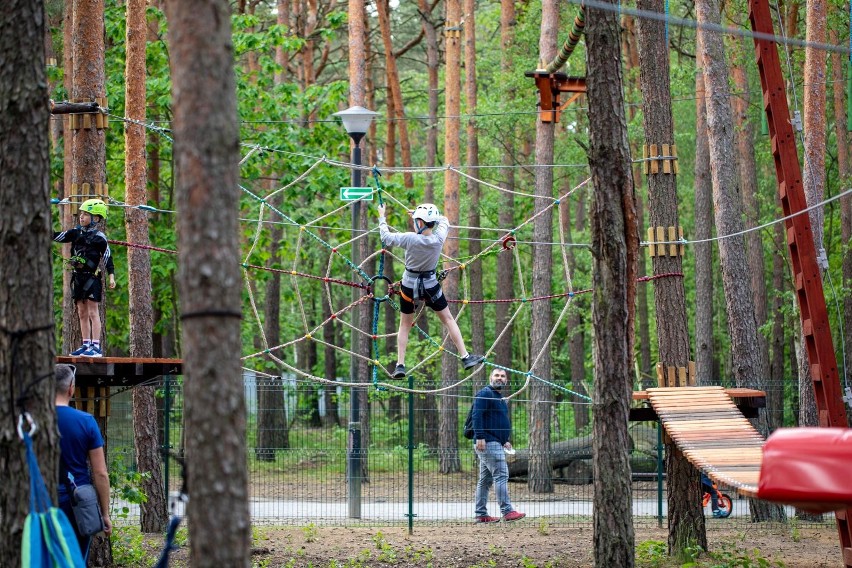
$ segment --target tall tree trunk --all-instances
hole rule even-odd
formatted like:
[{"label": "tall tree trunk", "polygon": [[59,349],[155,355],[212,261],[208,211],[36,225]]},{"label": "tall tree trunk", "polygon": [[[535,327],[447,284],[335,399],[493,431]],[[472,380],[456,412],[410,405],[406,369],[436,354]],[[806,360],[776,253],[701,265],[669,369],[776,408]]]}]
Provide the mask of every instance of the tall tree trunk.
[{"label": "tall tree trunk", "polygon": [[[502,192],[498,219],[499,227],[507,231],[514,229],[514,193],[509,193],[515,189],[515,155],[514,135],[504,137],[504,147],[502,163],[505,167],[501,173],[502,180],[501,186],[508,191]],[[513,324],[510,323],[512,304],[506,301],[495,304],[495,337],[501,337],[494,345],[494,360],[499,365],[514,369],[513,352]],[[501,69],[508,73],[514,65],[512,54],[514,39],[514,26],[516,25],[514,0],[501,0]],[[497,255],[497,277],[496,300],[507,300],[513,297],[514,289],[514,258],[509,250]],[[506,95],[506,100],[514,100],[514,89],[508,88]]]},{"label": "tall tree trunk", "polygon": [[[451,34],[445,40],[446,59],[445,82],[445,124],[444,163],[449,164],[460,164],[459,138],[460,134],[460,86],[461,64],[461,38]],[[455,396],[457,389],[450,389],[440,400],[440,446],[443,450],[439,458],[441,474],[460,472],[460,462],[458,452],[458,404]],[[444,180],[444,213],[452,227],[459,225],[459,178],[457,173],[446,169]],[[458,380],[458,357],[445,351],[442,356],[442,386],[454,385]],[[446,27],[460,27],[462,14],[460,0],[446,0]],[[459,282],[459,270],[452,270],[442,284],[444,294],[453,299],[458,296]],[[443,250],[449,258],[456,259],[459,255],[458,229],[452,228]],[[455,311],[452,304],[449,309]]]},{"label": "tall tree trunk", "polygon": [[[648,302],[648,285],[642,285],[637,288],[637,325],[639,337],[639,380],[643,389],[656,386],[651,359],[651,347]],[[626,60],[626,75],[631,76],[635,79],[628,83],[628,92],[635,98],[641,98],[641,86],[638,71],[640,66],[638,44],[636,36],[636,20],[630,16],[624,16],[623,21],[625,32],[622,37],[623,49]],[[633,169],[634,193],[636,202],[637,220],[637,227],[645,227],[645,215],[641,192],[642,176],[641,163],[634,163]],[[647,275],[646,258],[646,252],[640,248],[637,269],[637,276],[641,278]],[[638,105],[629,105],[628,110],[629,123],[633,121],[639,109]],[[633,141],[631,145],[631,155],[641,155],[641,149],[638,145],[638,141]]]},{"label": "tall tree trunk", "polygon": [[590,138],[589,162],[595,191],[592,220],[593,284],[595,295],[592,313],[595,335],[595,381],[593,439],[594,498],[594,555],[597,565],[629,568],[634,565],[634,530],[632,518],[628,425],[627,417],[632,395],[631,350],[638,238],[635,215],[631,166],[623,98],[619,46],[619,17],[615,12],[589,9],[587,16],[586,39],[587,81],[589,106]]},{"label": "tall tree trunk", "polygon": [[[0,534],[0,557],[7,566],[21,566],[21,542],[25,518],[29,509],[29,477],[24,447],[14,428],[22,411],[28,411],[39,429],[33,440],[35,454],[50,494],[56,495],[59,442],[55,421],[53,368],[55,351],[51,267],[51,219],[49,179],[49,118],[44,46],[45,23],[44,4],[41,0],[22,0],[0,4],[0,110],[0,207],[8,216],[0,225],[0,255],[3,259],[0,277],[4,283],[0,288],[0,392],[5,418],[0,429],[0,465],[4,478],[0,492],[0,515],[4,527]],[[17,222],[9,222],[13,214]]]},{"label": "tall tree trunk", "polygon": [[[826,105],[826,51],[806,46],[804,70],[804,154],[803,185],[807,206],[814,205],[822,201],[825,193]],[[819,426],[819,419],[807,350],[802,348],[798,367],[800,407],[800,426]],[[806,3],[806,42],[826,43],[826,0],[811,0]],[[823,238],[824,211],[820,206],[809,211],[815,251],[819,255],[825,253]],[[821,520],[822,516],[798,508],[795,516],[807,520]],[[820,266],[823,275],[828,266]]]},{"label": "tall tree trunk", "polygon": [[[750,99],[748,76],[739,52],[752,53],[747,43],[751,43],[750,38],[740,38],[740,43],[736,44],[734,57],[736,62],[731,68],[737,95],[732,98],[732,108],[735,121],[740,189],[745,217],[749,226],[758,226],[760,222],[760,214],[753,130],[748,114]],[[757,231],[751,231],[745,235],[751,288],[754,298],[756,322],[759,330],[767,321],[767,299],[766,274],[761,233]],[[761,368],[769,370],[769,345],[767,337],[758,331],[758,352]],[[769,387],[767,374],[756,378],[757,389],[766,391]],[[769,414],[780,409],[767,407],[765,413]]]},{"label": "tall tree trunk", "polygon": [[[276,450],[289,448],[289,427],[283,376],[272,380],[257,381],[257,434],[255,446],[255,458],[261,461],[275,461]],[[281,273],[272,271],[266,283],[264,313],[264,333],[266,340],[265,349],[273,348],[281,343],[280,321],[281,317]],[[283,238],[283,226],[278,223],[273,223],[270,230],[270,239],[273,251],[267,263],[270,267],[281,264],[283,247],[279,246]],[[270,205],[277,208],[281,206],[281,193],[270,198]],[[275,188],[275,181],[270,179],[266,183],[267,192],[272,192]],[[279,52],[276,57],[280,66],[282,60]],[[279,78],[277,74],[274,80],[278,83]]]},{"label": "tall tree trunk", "polygon": [[[665,38],[665,23],[657,20],[643,19],[638,22],[638,45],[640,60],[640,79],[643,98],[643,123],[646,143],[651,157],[655,147],[658,152],[671,155],[674,138],[671,102],[668,47]],[[669,531],[668,542],[670,555],[679,552],[693,542],[707,550],[707,543],[698,473],[671,439],[666,442],[666,475]],[[690,360],[690,349],[683,279],[679,278],[660,278],[654,282],[654,295],[657,318],[659,360],[663,366],[687,368]],[[663,160],[646,163],[648,194],[649,225],[653,228],[679,227],[676,160],[669,163]],[[672,247],[664,246],[662,254],[659,246],[652,262],[654,275],[682,273],[683,263],[677,246],[673,256],[670,251]],[[664,0],[638,0],[638,9],[663,14]]]},{"label": "tall tree trunk", "polygon": [[[834,122],[837,152],[838,168],[841,179],[847,183],[852,175],[852,166],[850,162],[849,137],[847,130],[847,119],[845,93],[843,77],[843,67],[846,63],[839,52],[833,52],[831,56],[833,82]],[[852,196],[847,196],[840,201],[841,233],[841,239],[843,244],[841,265],[842,275],[842,287],[847,290],[852,288]],[[843,300],[843,324],[844,336],[841,340],[844,344],[844,351],[848,357],[852,357],[852,295],[846,294]],[[852,382],[852,363],[848,359],[845,368],[845,378],[844,385]],[[831,44],[839,44],[836,32],[832,31],[830,35]]]},{"label": "tall tree trunk", "polygon": [[[411,151],[403,101],[396,59],[393,49],[390,19],[390,11],[389,0],[377,0],[376,7],[385,53],[385,60],[388,86],[393,103],[393,118],[397,119],[395,126],[399,129],[400,145],[403,167],[410,168],[412,164],[411,157]],[[410,171],[403,172],[404,186],[411,189],[414,185],[413,176]]]},{"label": "tall tree trunk", "polygon": [[[464,0],[465,66],[465,88],[467,113],[469,117],[467,123],[467,163],[474,175],[478,175],[479,155],[478,129],[475,117],[477,110],[476,49],[476,41],[475,0]],[[471,351],[482,355],[486,351],[484,309],[483,304],[471,304],[467,307],[470,311],[471,331]],[[480,227],[480,185],[477,179],[467,178],[467,187],[470,204],[467,224],[471,227]],[[483,258],[468,264],[467,272],[470,283],[470,294],[473,299],[483,299]],[[479,229],[471,229],[468,233],[468,253],[472,258],[479,254],[482,248],[480,238],[482,234]],[[486,377],[482,374],[477,378],[484,387]]]},{"label": "tall tree trunk", "polygon": [[[85,1],[75,0],[73,18],[73,70],[72,101],[94,101],[105,96],[104,1],[100,0]],[[77,203],[96,195],[106,200],[106,164],[105,131],[102,123],[98,123],[96,115],[83,115],[77,123],[78,128],[68,129],[72,137],[72,170],[71,203]],[[112,552],[107,537],[97,536],[92,539],[89,555],[90,565],[105,566],[112,564]],[[75,312],[71,319],[63,322],[63,340],[70,340],[69,346],[80,344],[82,339],[79,318]],[[104,451],[109,464],[109,441],[106,437],[108,418],[97,416],[96,420],[105,440]],[[106,287],[103,299],[98,306],[100,321],[105,324]],[[107,350],[106,335],[106,325],[102,325],[101,337],[91,339],[100,339],[105,354]]]},{"label": "tall tree trunk", "polygon": [[[367,98],[366,92],[367,78],[366,67],[367,55],[366,36],[367,26],[364,3],[358,0],[349,0],[348,5],[349,22],[348,28],[350,93],[349,102],[351,106],[365,106]],[[349,449],[353,455],[352,463],[358,459],[360,471],[348,473],[354,481],[349,488],[350,507],[360,500],[360,483],[367,474],[368,457],[366,447],[368,408],[366,402],[366,390],[354,387],[350,392],[350,397],[357,397],[355,405],[350,398],[350,421]],[[365,303],[352,309],[352,325],[356,330],[365,330],[369,320],[369,306]],[[357,357],[350,357],[350,382],[365,382],[367,375],[367,365]],[[354,352],[369,357],[369,344],[365,336],[352,329],[351,334],[351,345]],[[366,254],[367,246],[366,239],[362,238],[353,242],[351,260],[356,265],[360,265]],[[352,205],[352,227],[356,230],[366,229],[365,214],[359,202]],[[357,289],[352,290],[352,301],[359,300],[360,294]],[[354,447],[357,439],[359,448]],[[361,140],[352,143],[358,145]],[[362,179],[358,173],[358,180]]]},{"label": "tall tree trunk", "polygon": [[[62,286],[63,302],[62,323],[62,340],[60,350],[63,354],[68,354],[78,346],[76,342],[79,332],[79,324],[76,307],[70,291],[71,272],[63,269],[62,274],[63,282]],[[74,86],[74,4],[75,0],[65,0],[63,12],[63,85],[67,93],[72,93]],[[70,127],[72,116],[63,117],[63,191],[62,198],[70,200],[76,200],[72,186],[74,180],[73,171],[73,158],[74,138]],[[62,227],[73,226],[74,212],[72,207],[61,207],[59,215]],[[70,255],[71,243],[61,245],[62,257],[67,259]]]},{"label": "tall tree trunk", "polygon": [[[779,253],[772,255],[773,263],[772,288],[775,292],[772,297],[772,313],[773,321],[771,347],[772,347],[769,374],[771,386],[767,391],[767,406],[780,409],[769,415],[769,429],[774,430],[784,425],[784,388],[786,380],[785,365],[785,354],[786,338],[785,334],[784,293],[786,286],[785,274],[790,274],[786,264],[786,256]],[[782,252],[787,245],[785,239],[785,231],[782,223],[776,223],[773,228],[773,235],[775,250]]]},{"label": "tall tree trunk", "polygon": [[[703,69],[706,92],[713,94],[706,99],[715,217],[718,234],[727,236],[718,241],[730,337],[733,376],[738,387],[758,388],[758,377],[766,376],[758,349],[759,343],[753,296],[751,291],[744,239],[741,233],[743,227],[741,202],[737,194],[735,165],[730,159],[730,150],[734,145],[734,131],[723,43],[701,28],[702,39],[699,59]],[[753,521],[784,520],[784,511],[781,507],[752,500],[750,506]],[[720,20],[719,3],[715,0],[701,0],[696,3],[699,24],[719,25]],[[768,421],[765,415],[751,421],[762,435],[767,436]]]},{"label": "tall tree trunk", "polygon": [[[714,288],[713,249],[711,242],[707,241],[712,235],[713,220],[712,187],[709,147],[707,132],[707,103],[708,92],[705,88],[703,70],[697,61],[695,82],[696,100],[696,131],[694,177],[694,200],[695,240],[700,241],[694,245],[695,265],[695,357],[697,381],[698,385],[708,385],[715,384],[714,368],[713,335]],[[699,33],[697,37],[697,52],[701,51],[700,44],[702,37]]]},{"label": "tall tree trunk", "polygon": [[190,558],[192,566],[249,566],[251,541],[246,456],[246,411],[240,365],[240,296],[241,284],[238,227],[239,142],[230,14],[226,0],[174,0],[167,2],[173,84],[176,186],[177,191],[180,306],[183,331],[187,475],[191,496],[187,508],[190,539]]},{"label": "tall tree trunk", "polygon": [[[585,380],[586,376],[585,365],[585,341],[584,324],[582,316],[584,310],[574,304],[569,310],[566,321],[566,327],[569,331],[569,343],[568,347],[572,390],[577,394],[587,395]],[[589,406],[587,400],[572,395],[574,419],[574,433],[578,436],[585,431],[589,423]],[[571,222],[570,199],[563,199],[560,204],[560,220],[563,225],[562,229],[565,236],[565,242],[569,245],[574,242],[572,234]],[[566,252],[569,273],[575,278],[577,264],[572,246],[568,246]],[[577,207],[584,207],[583,200],[578,200]],[[570,185],[570,180],[566,177],[566,185]]]},{"label": "tall tree trunk", "polygon": [[[127,122],[125,129],[125,169],[126,203],[132,207],[125,209],[125,223],[127,238],[130,243],[147,246],[149,242],[147,213],[133,206],[147,205],[147,183],[145,150],[146,132],[142,125],[146,118],[146,66],[145,62],[146,44],[146,0],[128,0],[126,6],[126,74],[125,115],[136,122]],[[141,530],[146,533],[164,532],[168,519],[159,448],[158,423],[152,418],[158,416],[154,387],[140,386],[132,390],[133,407],[134,441],[138,471],[150,474],[141,481],[147,500],[141,504]],[[150,252],[146,249],[130,246],[127,251],[129,272],[128,276],[130,356],[136,358],[147,358],[153,356],[153,319]]]},{"label": "tall tree trunk", "polygon": [[[434,167],[437,159],[438,139],[438,121],[437,117],[439,104],[439,65],[440,67],[438,40],[436,26],[430,14],[438,2],[432,3],[428,0],[418,0],[418,10],[420,14],[426,42],[426,61],[428,81],[428,121],[426,127],[426,155],[425,162],[427,167]],[[434,181],[431,174],[427,174],[425,182],[425,202],[434,202]]]},{"label": "tall tree trunk", "polygon": [[[535,493],[548,493],[553,491],[552,470],[550,456],[552,406],[549,402],[552,398],[552,389],[548,383],[536,380],[531,383],[530,392],[532,403],[528,408],[529,456],[528,488]],[[548,379],[552,376],[551,352],[548,337],[552,327],[552,315],[550,301],[538,301],[531,306],[532,323],[530,349],[531,358],[530,369],[536,376]],[[550,243],[553,239],[551,198],[553,194],[553,170],[549,168],[535,168],[535,191],[533,240],[539,243]],[[544,60],[549,61],[556,55],[559,21],[558,0],[545,0],[542,5],[539,51]],[[532,294],[534,298],[552,294],[552,247],[548,244],[533,245],[533,259]],[[540,120],[536,124],[535,164],[553,164],[555,132],[555,122],[546,123]]]}]

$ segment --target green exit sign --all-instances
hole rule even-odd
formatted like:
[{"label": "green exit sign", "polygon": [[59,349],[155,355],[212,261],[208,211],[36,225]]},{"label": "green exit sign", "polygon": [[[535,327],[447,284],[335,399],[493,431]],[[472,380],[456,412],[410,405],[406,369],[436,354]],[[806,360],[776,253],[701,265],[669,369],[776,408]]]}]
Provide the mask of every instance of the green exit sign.
[{"label": "green exit sign", "polygon": [[340,199],[346,201],[353,201],[361,199],[373,201],[373,188],[369,187],[340,187]]}]

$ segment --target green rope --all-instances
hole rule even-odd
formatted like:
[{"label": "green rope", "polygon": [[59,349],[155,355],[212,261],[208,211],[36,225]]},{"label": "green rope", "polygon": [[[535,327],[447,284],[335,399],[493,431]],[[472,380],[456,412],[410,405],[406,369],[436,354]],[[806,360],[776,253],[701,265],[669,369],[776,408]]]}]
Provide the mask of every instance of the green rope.
[{"label": "green rope", "polygon": [[585,6],[581,5],[574,22],[568,38],[564,43],[556,57],[546,66],[545,72],[549,74],[555,73],[565,64],[577,45],[584,32],[585,24]]}]

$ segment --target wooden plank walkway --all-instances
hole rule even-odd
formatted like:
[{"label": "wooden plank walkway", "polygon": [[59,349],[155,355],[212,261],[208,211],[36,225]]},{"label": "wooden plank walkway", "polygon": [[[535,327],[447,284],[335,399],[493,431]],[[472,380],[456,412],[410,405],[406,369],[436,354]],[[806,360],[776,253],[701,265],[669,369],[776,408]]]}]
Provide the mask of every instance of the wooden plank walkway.
[{"label": "wooden plank walkway", "polygon": [[649,400],[660,419],[666,431],[690,462],[716,482],[735,488],[741,494],[748,497],[756,497],[763,454],[764,439],[738,409],[729,393],[722,386],[699,387],[653,388],[647,390]]}]

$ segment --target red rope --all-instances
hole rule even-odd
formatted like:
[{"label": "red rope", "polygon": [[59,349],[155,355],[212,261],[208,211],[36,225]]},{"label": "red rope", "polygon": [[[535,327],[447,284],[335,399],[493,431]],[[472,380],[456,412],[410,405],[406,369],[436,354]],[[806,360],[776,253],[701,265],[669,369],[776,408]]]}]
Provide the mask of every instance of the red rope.
[{"label": "red rope", "polygon": [[144,245],[140,244],[114,240],[108,240],[108,243],[117,245],[154,251],[172,254],[177,254],[177,251],[173,250],[156,247],[148,245]]},{"label": "red rope", "polygon": [[290,275],[332,283],[339,284],[355,288],[364,289],[369,289],[369,286],[364,284],[333,278],[314,275],[291,270],[279,269],[264,267],[256,265],[243,264],[242,267]]}]

